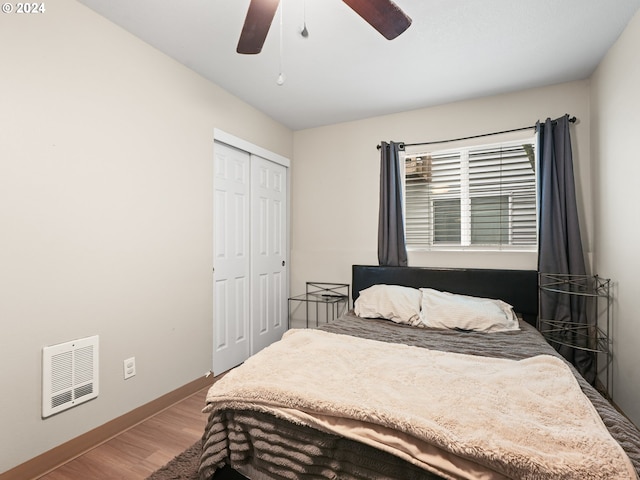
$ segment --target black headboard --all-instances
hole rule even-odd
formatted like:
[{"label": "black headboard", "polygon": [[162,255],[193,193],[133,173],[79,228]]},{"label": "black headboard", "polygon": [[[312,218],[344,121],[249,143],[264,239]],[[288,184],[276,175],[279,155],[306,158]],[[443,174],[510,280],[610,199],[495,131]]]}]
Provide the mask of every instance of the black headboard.
[{"label": "black headboard", "polygon": [[378,284],[399,285],[416,288],[425,287],[458,294],[503,300],[513,306],[515,311],[521,314],[526,321],[535,326],[538,313],[538,272],[533,270],[456,269],[433,268],[423,267],[396,267],[352,265],[352,295],[354,303],[358,296],[360,291],[373,285]]}]

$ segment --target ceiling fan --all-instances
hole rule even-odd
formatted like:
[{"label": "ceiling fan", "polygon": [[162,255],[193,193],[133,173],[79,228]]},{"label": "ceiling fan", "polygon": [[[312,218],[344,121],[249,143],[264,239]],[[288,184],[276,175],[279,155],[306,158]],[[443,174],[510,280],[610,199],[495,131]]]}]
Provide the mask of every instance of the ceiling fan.
[{"label": "ceiling fan", "polygon": [[[411,24],[411,20],[392,0],[342,0],[346,4],[386,38],[390,40],[403,33]],[[237,48],[237,52],[241,54],[256,54],[261,51],[272,22],[279,4],[281,0],[251,0],[249,6]]]}]

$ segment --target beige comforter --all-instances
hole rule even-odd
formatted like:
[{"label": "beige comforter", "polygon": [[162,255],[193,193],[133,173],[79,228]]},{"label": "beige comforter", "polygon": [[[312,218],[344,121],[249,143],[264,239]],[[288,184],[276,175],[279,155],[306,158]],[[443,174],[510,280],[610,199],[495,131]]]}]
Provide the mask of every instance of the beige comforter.
[{"label": "beige comforter", "polygon": [[636,479],[636,474],[626,454],[611,437],[594,408],[582,392],[571,372],[562,361],[552,356],[542,355],[518,361],[443,352],[311,330],[290,330],[281,341],[264,350],[214,384],[207,398],[207,411],[229,407],[262,410],[293,421],[336,433],[387,451],[446,478]]}]

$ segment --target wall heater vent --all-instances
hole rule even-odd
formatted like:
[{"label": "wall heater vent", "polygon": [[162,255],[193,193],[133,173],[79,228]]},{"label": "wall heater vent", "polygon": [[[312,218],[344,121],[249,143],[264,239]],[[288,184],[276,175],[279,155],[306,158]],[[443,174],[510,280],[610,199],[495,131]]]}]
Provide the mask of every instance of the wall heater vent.
[{"label": "wall heater vent", "polygon": [[44,418],[80,404],[97,397],[99,392],[98,383],[98,372],[99,336],[93,336],[43,348],[43,391],[42,414]]}]

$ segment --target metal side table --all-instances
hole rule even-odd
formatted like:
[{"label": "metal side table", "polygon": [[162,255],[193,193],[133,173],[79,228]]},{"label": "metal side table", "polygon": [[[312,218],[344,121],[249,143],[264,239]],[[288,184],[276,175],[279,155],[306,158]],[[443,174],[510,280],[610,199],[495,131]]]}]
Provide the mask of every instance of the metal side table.
[{"label": "metal side table", "polygon": [[305,303],[306,313],[305,321],[308,329],[311,316],[315,317],[315,326],[319,327],[319,318],[324,315],[325,323],[332,321],[348,310],[350,301],[349,299],[350,289],[350,284],[318,282],[306,282],[306,293],[288,298],[288,306],[289,310],[288,315],[288,327],[291,327],[292,303],[299,302]]}]

